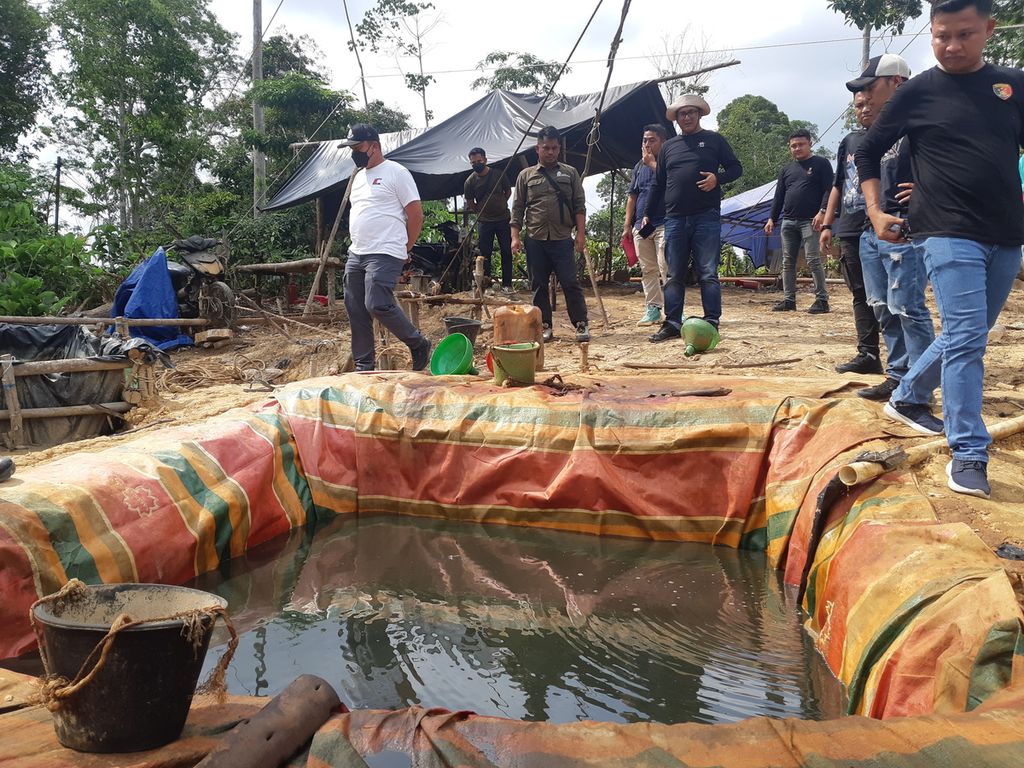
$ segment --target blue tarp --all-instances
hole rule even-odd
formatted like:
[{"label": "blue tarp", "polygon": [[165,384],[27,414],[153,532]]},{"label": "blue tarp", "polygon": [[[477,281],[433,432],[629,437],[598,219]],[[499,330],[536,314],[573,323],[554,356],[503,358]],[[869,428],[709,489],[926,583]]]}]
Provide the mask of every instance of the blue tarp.
[{"label": "blue tarp", "polygon": [[[111,312],[111,317],[178,319],[178,304],[168,271],[166,254],[161,246],[148,259],[137,266],[117,290]],[[181,333],[178,326],[134,327],[130,328],[130,335],[146,340],[164,351],[181,346],[191,346],[193,342],[189,336]]]},{"label": "blue tarp", "polygon": [[778,230],[771,236],[767,236],[762,229],[770,214],[777,182],[773,181],[724,200],[721,207],[721,238],[723,242],[748,251],[755,267],[764,266],[768,260],[768,251],[782,248]]}]

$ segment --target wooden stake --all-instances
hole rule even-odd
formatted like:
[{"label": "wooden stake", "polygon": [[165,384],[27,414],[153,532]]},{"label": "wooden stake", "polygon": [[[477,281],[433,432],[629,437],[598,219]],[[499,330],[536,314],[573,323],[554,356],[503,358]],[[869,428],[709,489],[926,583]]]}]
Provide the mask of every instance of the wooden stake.
[{"label": "wooden stake", "polygon": [[0,368],[2,368],[2,385],[7,411],[0,411],[0,415],[6,412],[9,423],[8,433],[5,437],[9,447],[14,450],[21,446],[22,439],[22,412],[17,394],[14,367],[14,357],[10,355],[0,356]]},{"label": "wooden stake", "polygon": [[589,342],[580,342],[580,368],[581,372],[586,373],[590,371],[589,365],[588,352],[589,346]]},{"label": "wooden stake", "polygon": [[342,217],[345,208],[349,200],[354,180],[358,170],[351,174],[334,222],[330,235],[320,255],[320,262],[302,314],[303,318],[309,313],[313,302],[313,298],[319,288],[321,278]]}]

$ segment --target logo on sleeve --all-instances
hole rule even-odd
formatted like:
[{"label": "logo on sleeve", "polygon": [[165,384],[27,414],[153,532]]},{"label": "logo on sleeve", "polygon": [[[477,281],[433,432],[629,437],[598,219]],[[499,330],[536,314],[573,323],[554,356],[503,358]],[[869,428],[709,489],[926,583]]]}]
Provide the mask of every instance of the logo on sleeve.
[{"label": "logo on sleeve", "polygon": [[992,86],[993,91],[997,97],[1005,101],[1011,98],[1013,94],[1013,90],[1010,84],[1002,83],[997,83]]}]

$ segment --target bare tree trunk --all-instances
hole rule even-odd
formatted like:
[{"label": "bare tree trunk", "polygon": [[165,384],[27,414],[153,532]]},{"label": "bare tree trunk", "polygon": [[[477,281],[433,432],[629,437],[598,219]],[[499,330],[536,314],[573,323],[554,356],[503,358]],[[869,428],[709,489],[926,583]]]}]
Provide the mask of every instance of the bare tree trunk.
[{"label": "bare tree trunk", "polygon": [[[253,27],[252,82],[254,86],[263,81],[262,44],[262,0],[253,0]],[[260,148],[254,146],[253,159],[254,180],[253,187],[253,214],[255,218],[266,201],[266,157]],[[253,126],[255,134],[260,137],[264,134],[265,126],[263,105],[257,99],[253,99]]]},{"label": "bare tree trunk", "polygon": [[866,68],[870,59],[871,35],[871,31],[870,27],[867,27],[862,30],[863,36],[862,53],[861,72]]},{"label": "bare tree trunk", "polygon": [[368,108],[368,99],[366,85],[365,75],[358,47],[355,40],[354,31],[351,23],[347,0],[343,0],[343,6],[349,30],[352,50],[355,55],[360,74],[360,81],[364,103],[364,108]]}]

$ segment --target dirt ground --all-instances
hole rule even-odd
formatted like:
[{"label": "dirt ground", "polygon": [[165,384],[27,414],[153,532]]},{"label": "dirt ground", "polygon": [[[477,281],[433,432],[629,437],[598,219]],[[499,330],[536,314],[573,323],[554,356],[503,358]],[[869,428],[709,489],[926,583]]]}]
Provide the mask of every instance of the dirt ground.
[{"label": "dirt ground", "polygon": [[[606,326],[592,291],[587,291],[593,338],[589,345],[590,375],[652,375],[652,370],[630,366],[673,366],[681,373],[760,377],[815,377],[845,388],[839,396],[851,396],[856,383],[874,384],[883,377],[836,374],[832,367],[855,354],[855,337],[849,292],[842,284],[830,285],[832,313],[812,316],[804,311],[814,299],[809,287],[801,287],[797,312],[774,313],[769,310],[781,295],[772,289],[751,290],[723,284],[722,341],[715,351],[686,360],[680,340],[651,345],[645,337],[655,329],[635,327],[644,307],[638,284],[600,287],[608,322]],[[287,324],[287,336],[271,326],[245,326],[244,322],[229,346],[218,350],[188,349],[172,353],[176,369],[161,371],[158,401],[128,413],[129,428],[121,433],[32,452],[22,452],[16,458],[20,467],[28,467],[71,453],[98,450],[135,438],[158,426],[199,421],[229,409],[265,400],[276,385],[339,372],[348,355],[349,341],[346,322],[310,328]],[[1024,433],[995,443],[989,468],[994,497],[987,501],[951,493],[945,483],[946,454],[936,455],[914,471],[942,521],[966,522],[993,550],[1005,543],[1024,547]],[[984,415],[990,423],[1024,414],[1024,284],[1018,281],[1002,314],[986,355]],[[561,374],[567,381],[580,372],[581,356],[560,297],[556,317],[556,340],[545,347],[546,370]],[[422,306],[421,329],[435,342],[444,335],[443,315],[468,315],[471,308],[465,305]],[[1024,561],[1003,560],[1002,560],[1024,604]],[[477,365],[486,373],[481,354],[492,338],[486,319],[477,342]],[[687,294],[687,311],[699,312],[699,291],[692,287]],[[408,352],[400,343],[395,350],[396,367],[408,368]],[[529,302],[529,295],[522,291],[517,298]]]}]

